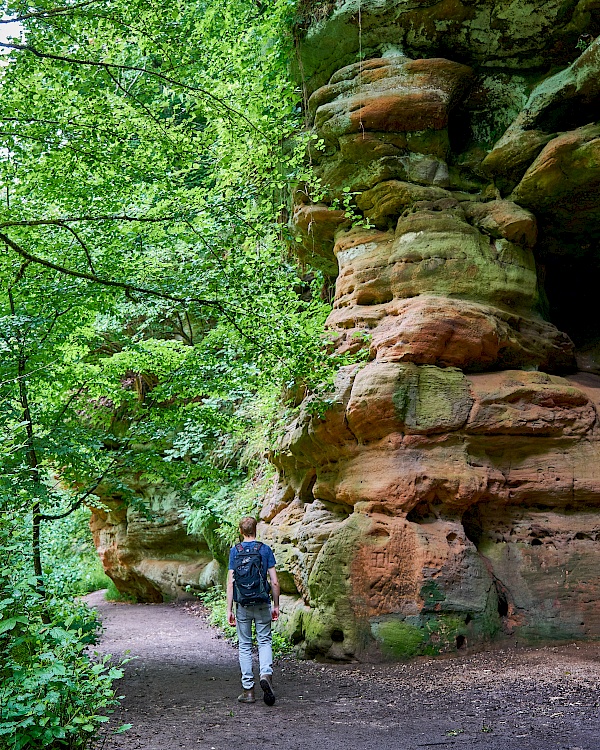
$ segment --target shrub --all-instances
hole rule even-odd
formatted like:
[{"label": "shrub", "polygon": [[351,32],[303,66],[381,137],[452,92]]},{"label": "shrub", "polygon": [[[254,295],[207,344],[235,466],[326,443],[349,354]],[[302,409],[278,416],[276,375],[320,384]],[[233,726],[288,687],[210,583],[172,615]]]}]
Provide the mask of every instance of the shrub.
[{"label": "shrub", "polygon": [[37,589],[37,579],[29,572],[31,563],[27,550],[28,528],[6,514],[0,521],[0,747],[7,750],[23,750],[27,748],[64,748],[71,750],[86,748],[118,702],[112,684],[123,675],[120,665],[112,665],[108,656],[101,658],[88,653],[89,643],[94,641],[99,625],[96,615],[83,604],[52,596],[46,600]]}]

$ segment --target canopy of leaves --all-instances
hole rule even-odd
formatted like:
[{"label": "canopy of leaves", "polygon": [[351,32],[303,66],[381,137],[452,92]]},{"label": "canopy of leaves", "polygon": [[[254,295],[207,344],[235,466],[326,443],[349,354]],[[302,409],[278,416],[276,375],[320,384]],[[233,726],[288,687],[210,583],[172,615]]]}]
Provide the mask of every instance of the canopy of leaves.
[{"label": "canopy of leaves", "polygon": [[[270,475],[260,461],[279,425],[283,394],[296,396],[329,377],[333,368],[320,333],[329,308],[322,294],[324,279],[299,269],[285,248],[287,201],[292,185],[304,178],[300,96],[288,79],[294,0],[126,0],[2,0],[0,16],[0,489],[0,556],[3,561],[0,630],[5,657],[0,674],[8,687],[0,702],[11,711],[0,717],[0,730],[18,746],[84,746],[103,720],[98,711],[114,702],[110,684],[116,674],[87,660],[71,611],[61,616],[55,595],[61,584],[53,573],[45,590],[42,579],[43,526],[77,511],[97,493],[139,504],[136,487],[153,481],[167,482],[200,511],[195,523],[209,530],[230,511],[254,506]],[[48,695],[87,718],[84,726],[58,714]],[[64,672],[50,670],[34,650],[39,647]],[[214,536],[219,547],[229,538],[230,525]],[[46,550],[62,548],[59,538],[46,536]]]},{"label": "canopy of leaves", "polygon": [[[293,0],[264,4],[247,0],[198,0],[190,2],[93,0],[61,4],[10,2],[4,4],[5,19],[19,20],[21,35],[0,44],[0,135],[0,238],[6,250],[0,262],[0,394],[9,470],[4,472],[6,494],[31,500],[31,454],[35,452],[41,480],[34,488],[49,516],[68,507],[74,485],[84,496],[110,477],[112,492],[125,497],[130,489],[118,479],[125,472],[164,477],[184,490],[200,479],[216,490],[238,470],[234,458],[246,442],[257,411],[250,403],[258,393],[320,381],[332,370],[319,333],[328,310],[319,293],[323,280],[313,275],[307,284],[284,248],[285,201],[291,186],[301,178],[303,146],[290,138],[300,125],[299,94],[288,81]],[[23,414],[23,388],[26,392],[30,417]]]}]

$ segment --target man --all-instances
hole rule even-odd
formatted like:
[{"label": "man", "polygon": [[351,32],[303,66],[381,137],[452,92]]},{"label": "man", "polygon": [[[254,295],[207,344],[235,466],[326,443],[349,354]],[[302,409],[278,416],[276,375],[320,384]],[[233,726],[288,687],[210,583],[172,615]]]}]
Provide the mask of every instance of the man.
[{"label": "man", "polygon": [[[236,627],[239,643],[239,660],[242,678],[243,693],[237,699],[243,703],[255,703],[254,678],[252,663],[252,623],[254,620],[258,644],[260,676],[259,681],[265,703],[270,706],[276,703],[272,685],[272,646],[271,623],[279,618],[279,599],[280,589],[275,567],[276,562],[271,547],[256,541],[256,532],[257,520],[251,517],[243,517],[239,523],[239,531],[243,541],[230,550],[227,590],[227,616],[229,624]],[[255,601],[247,601],[248,595],[245,590],[246,581],[242,580],[244,575],[250,576],[256,559],[259,573],[262,578],[258,583],[261,592],[254,594]],[[271,607],[267,580],[269,581],[273,602]],[[236,602],[236,612],[232,611],[234,598]]]}]

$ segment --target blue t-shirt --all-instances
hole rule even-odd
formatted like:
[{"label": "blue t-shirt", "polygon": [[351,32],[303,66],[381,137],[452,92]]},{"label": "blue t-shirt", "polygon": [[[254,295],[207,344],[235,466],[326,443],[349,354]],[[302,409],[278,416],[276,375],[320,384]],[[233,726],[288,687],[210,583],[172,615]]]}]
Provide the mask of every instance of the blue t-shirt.
[{"label": "blue t-shirt", "polygon": [[[262,567],[262,572],[265,580],[267,580],[268,570],[276,565],[275,557],[271,548],[263,542],[260,551]],[[234,546],[230,551],[229,562],[229,570],[234,570],[234,560],[238,553],[238,552]],[[252,548],[256,541],[250,541],[241,543],[245,550]]]}]

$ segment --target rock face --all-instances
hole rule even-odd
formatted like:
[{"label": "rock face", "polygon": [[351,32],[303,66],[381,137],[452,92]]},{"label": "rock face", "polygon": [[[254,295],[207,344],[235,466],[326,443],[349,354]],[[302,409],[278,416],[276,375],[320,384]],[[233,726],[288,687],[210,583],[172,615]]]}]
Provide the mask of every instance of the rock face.
[{"label": "rock face", "polygon": [[340,0],[329,3],[304,3],[304,35],[299,44],[298,70],[305,88],[309,124],[316,136],[309,154],[320,184],[297,186],[292,223],[299,256],[336,278],[335,301],[326,326],[336,351],[360,354],[360,363],[339,369],[334,392],[325,400],[307,397],[272,457],[280,479],[262,508],[261,534],[275,548],[285,592],[285,628],[304,653],[342,659],[357,658],[375,649],[394,658],[459,648],[512,633],[528,638],[600,637],[596,568],[600,562],[600,326],[590,292],[600,280],[598,225],[600,210],[600,39],[583,51],[575,48],[579,35],[599,33],[600,4],[593,2],[498,3],[487,1]]},{"label": "rock face", "polygon": [[[339,368],[334,389],[326,398],[306,397],[271,458],[279,477],[261,510],[260,534],[275,550],[283,593],[282,625],[302,653],[346,660],[382,654],[394,658],[447,651],[515,634],[521,639],[600,637],[600,416],[600,323],[595,306],[600,279],[600,38],[600,1],[591,0],[302,0],[298,10],[296,75],[302,87],[316,183],[296,186],[291,221],[297,256],[335,281],[335,298],[326,328],[333,350],[356,356],[356,363]],[[94,536],[106,568],[120,589],[147,601],[183,595],[187,586],[203,589],[223,576],[204,539],[186,535],[176,496],[163,486],[135,488],[153,510],[151,519],[109,497],[93,518]]]},{"label": "rock face", "polygon": [[121,592],[143,602],[160,602],[166,599],[185,598],[192,591],[203,590],[219,583],[221,579],[219,566],[202,536],[188,535],[178,495],[161,484],[150,485],[131,482],[131,488],[142,501],[144,512],[104,494],[101,486],[98,491],[104,507],[94,509],[91,526],[95,544],[106,572]]}]

